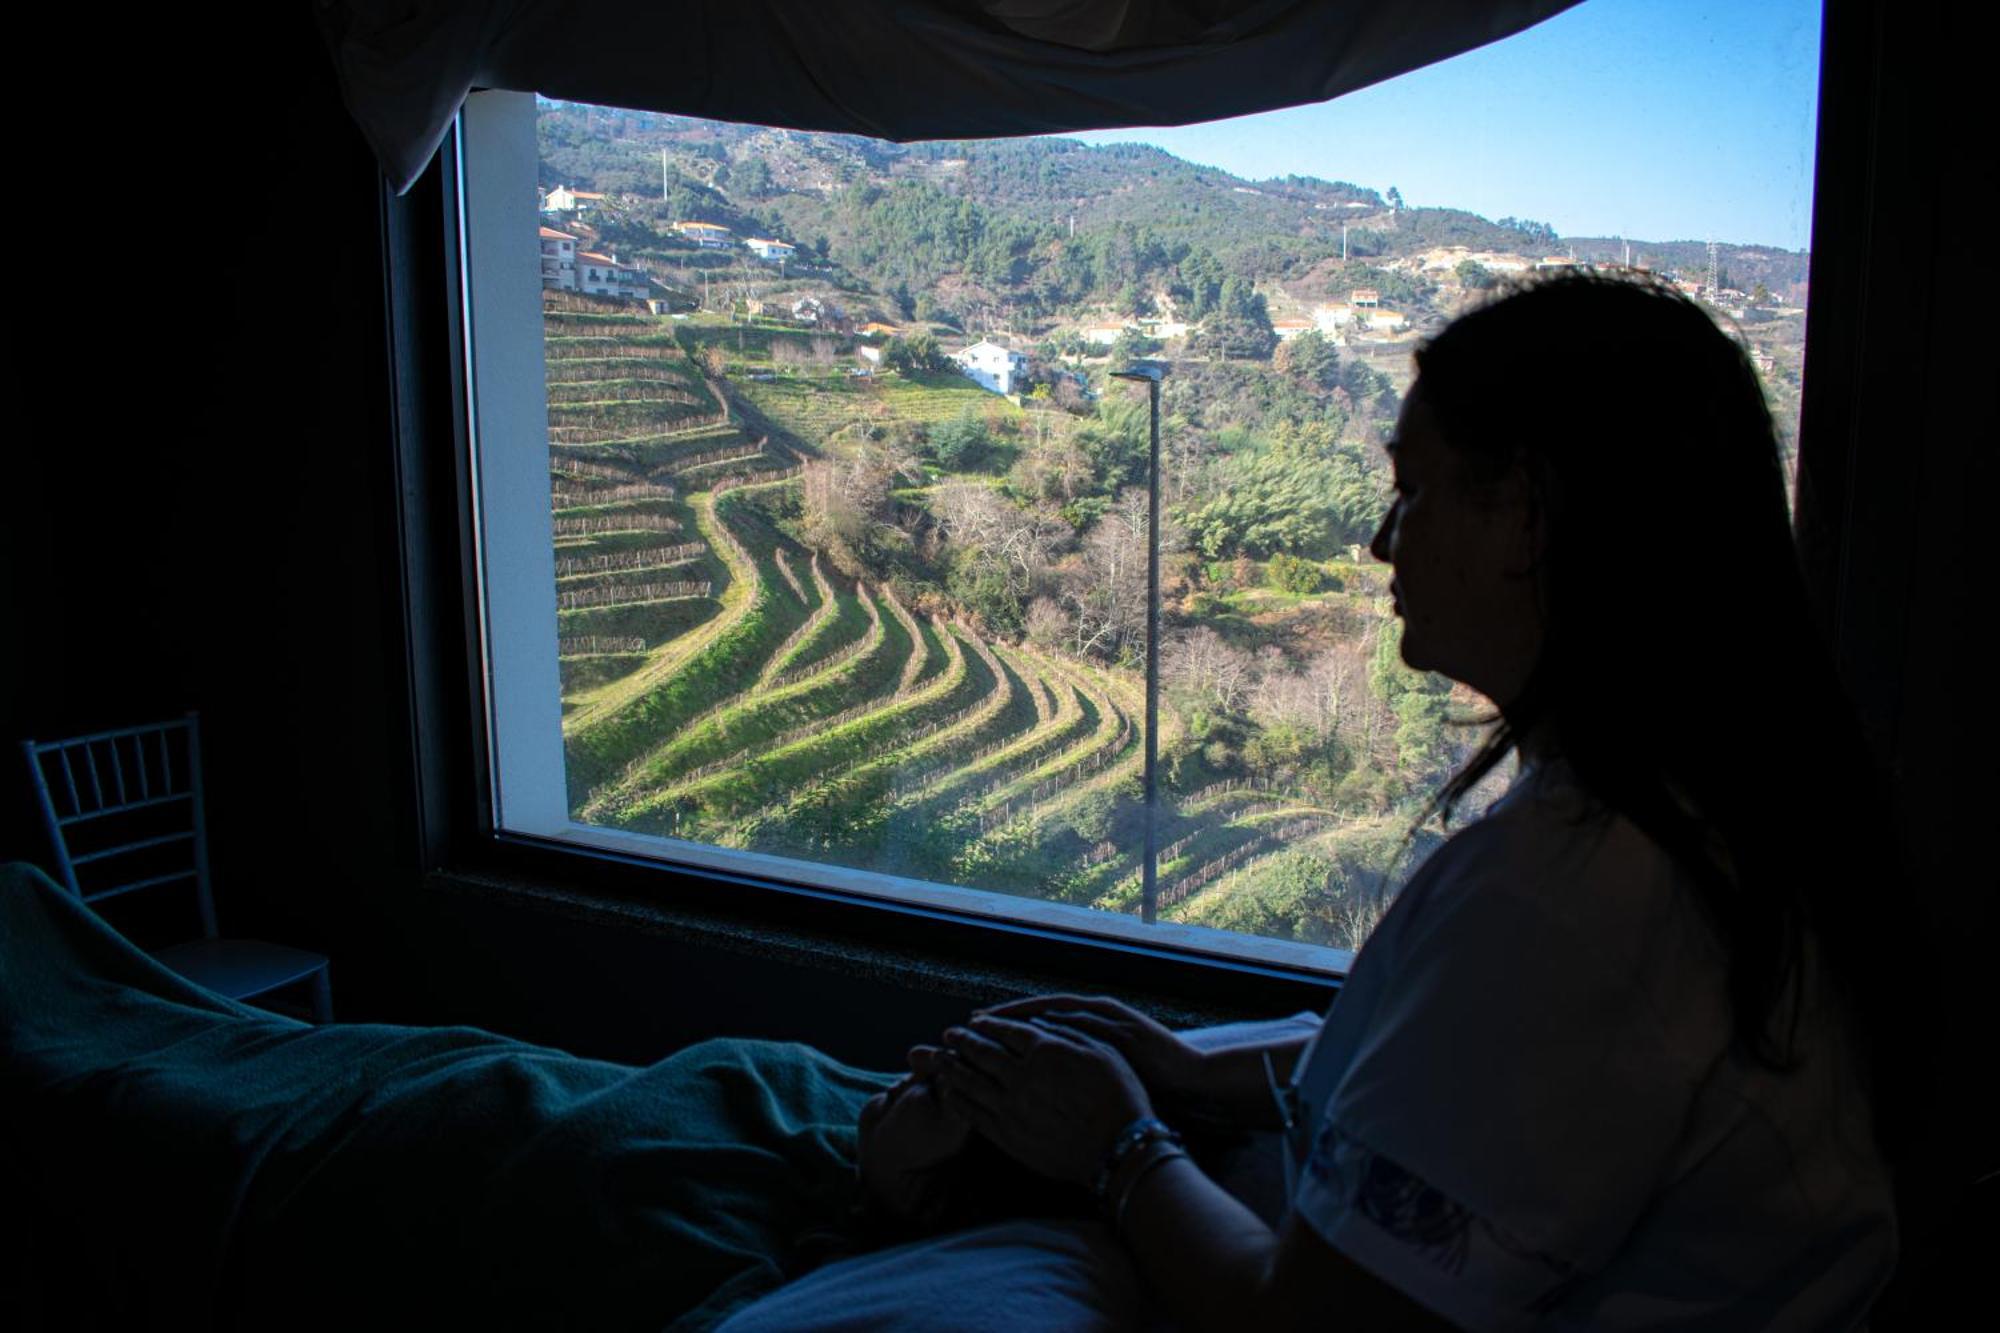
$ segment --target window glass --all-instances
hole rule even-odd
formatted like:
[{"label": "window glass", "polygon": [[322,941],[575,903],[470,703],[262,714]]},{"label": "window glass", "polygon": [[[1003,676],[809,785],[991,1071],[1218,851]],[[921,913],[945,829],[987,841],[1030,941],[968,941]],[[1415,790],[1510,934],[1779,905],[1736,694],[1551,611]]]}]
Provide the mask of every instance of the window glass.
[{"label": "window glass", "polygon": [[[1387,492],[1384,452],[1421,337],[1507,279],[1569,264],[1646,270],[1691,290],[1748,342],[1791,450],[1802,355],[1818,12],[1799,3],[1693,21],[1683,7],[1600,0],[1502,44],[1327,105],[1185,129],[911,146],[541,100],[533,104],[534,171],[541,228],[540,319],[564,832],[617,834],[670,856],[739,851],[801,878],[838,866],[849,884],[956,886],[1075,909],[1079,923],[1147,917],[1235,934],[1201,937],[1357,948],[1384,908],[1394,861],[1436,841],[1409,831],[1426,797],[1481,738],[1477,698],[1402,665],[1384,569],[1366,553]],[[1153,901],[1147,897],[1147,635],[1159,623]],[[1112,371],[1160,365],[1160,471],[1151,472],[1148,389]],[[1148,601],[1149,487],[1162,506],[1160,598]]]}]

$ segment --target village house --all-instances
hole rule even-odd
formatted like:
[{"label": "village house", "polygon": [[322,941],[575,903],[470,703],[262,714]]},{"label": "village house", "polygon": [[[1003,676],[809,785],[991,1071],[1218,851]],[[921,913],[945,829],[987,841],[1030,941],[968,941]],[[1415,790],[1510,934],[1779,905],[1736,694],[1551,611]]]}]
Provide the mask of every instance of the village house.
[{"label": "village house", "polygon": [[573,291],[577,289],[575,262],[577,253],[577,238],[571,234],[543,226],[539,230],[541,278],[543,288],[548,289]]},{"label": "village house", "polygon": [[951,354],[950,359],[954,361],[965,375],[990,392],[1009,396],[1017,391],[1019,381],[1025,377],[1029,359],[1023,354],[987,340],[981,341]]},{"label": "village house", "polygon": [[696,221],[678,221],[671,224],[671,228],[675,233],[705,249],[716,249],[729,248],[733,242],[730,229],[718,224]]},{"label": "village house", "polygon": [[1409,326],[1408,316],[1402,312],[1380,306],[1356,311],[1358,318],[1350,323],[1348,333],[1351,338],[1357,332],[1376,339],[1393,337],[1404,332]]},{"label": "village house", "polygon": [[548,213],[575,213],[602,207],[607,196],[600,192],[576,191],[564,185],[551,190],[544,196],[541,207],[542,211]]},{"label": "village house", "polygon": [[1287,341],[1317,328],[1317,322],[1312,319],[1289,317],[1272,321],[1273,330],[1281,341]]},{"label": "village house", "polygon": [[1316,326],[1322,334],[1330,338],[1337,337],[1344,326],[1351,321],[1353,312],[1351,306],[1343,303],[1330,303],[1317,306],[1312,310],[1312,317]]},{"label": "village house", "polygon": [[776,239],[757,237],[745,238],[744,245],[755,254],[758,258],[773,262],[780,262],[791,258],[797,247]]},{"label": "village house", "polygon": [[586,294],[602,295],[631,299],[642,299],[649,294],[649,281],[641,271],[621,263],[613,256],[591,251],[577,253],[575,262],[576,288]]},{"label": "village house", "polygon": [[1095,346],[1108,347],[1116,343],[1130,325],[1123,324],[1103,324],[1085,327],[1082,331],[1082,337],[1085,342]]},{"label": "village house", "polygon": [[[1371,289],[1358,289],[1353,295],[1371,298],[1371,304],[1361,305],[1354,302],[1326,304],[1313,308],[1311,324],[1327,337],[1343,343],[1364,331],[1376,337],[1399,334],[1409,326],[1408,316],[1402,312],[1381,306],[1378,292]],[[1282,338],[1288,336],[1283,329],[1274,324]]]}]

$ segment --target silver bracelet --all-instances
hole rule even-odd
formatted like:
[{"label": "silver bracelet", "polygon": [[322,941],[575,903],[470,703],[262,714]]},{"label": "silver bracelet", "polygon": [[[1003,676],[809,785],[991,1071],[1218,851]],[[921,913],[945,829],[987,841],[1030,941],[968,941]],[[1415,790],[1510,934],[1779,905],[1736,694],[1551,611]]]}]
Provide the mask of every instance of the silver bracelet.
[{"label": "silver bracelet", "polygon": [[1122,1238],[1124,1218],[1132,1197],[1140,1183],[1155,1169],[1168,1161],[1190,1156],[1176,1141],[1168,1144],[1165,1150],[1157,1153],[1139,1166],[1120,1194],[1112,1218],[1112,1230],[1114,1235]]},{"label": "silver bracelet", "polygon": [[1092,1194],[1101,1207],[1108,1203],[1107,1196],[1114,1176],[1125,1160],[1151,1143],[1163,1141],[1178,1145],[1182,1143],[1181,1135],[1155,1117],[1147,1116],[1134,1120],[1118,1133],[1105,1153],[1092,1186]]}]

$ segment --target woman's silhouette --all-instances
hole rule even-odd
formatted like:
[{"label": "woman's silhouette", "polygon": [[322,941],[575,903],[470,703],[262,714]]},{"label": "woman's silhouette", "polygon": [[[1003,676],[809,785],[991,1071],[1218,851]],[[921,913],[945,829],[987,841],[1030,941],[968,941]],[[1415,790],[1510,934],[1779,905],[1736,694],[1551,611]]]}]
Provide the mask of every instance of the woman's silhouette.
[{"label": "woman's silhouette", "polygon": [[[1883,1032],[1888,990],[1870,963],[1896,913],[1885,806],[1808,606],[1788,525],[1786,470],[1756,376],[1741,348],[1695,303],[1663,285],[1582,274],[1522,286],[1460,318],[1424,347],[1392,445],[1396,495],[1370,549],[1391,566],[1405,660],[1472,686],[1498,709],[1492,736],[1437,797],[1444,817],[1510,753],[1523,765],[1507,796],[1439,849],[1402,890],[1315,1038],[1204,1052],[1116,1001],[1056,995],[997,1007],[911,1053],[912,1076],[872,1103],[863,1123],[863,1175],[879,1207],[913,1218],[934,1207],[938,1168],[974,1133],[1038,1174],[1094,1189],[1151,1291],[1182,1327],[1268,1327],[1341,1319],[1361,1328],[1444,1321],[1469,1327],[1848,1326],[1861,1320],[1895,1259],[1894,1226],[1882,1140],[1896,1130]],[[1162,1122],[1190,1104],[1250,1124],[1288,1122],[1292,1186],[1284,1220],[1273,1230],[1205,1175]]]}]

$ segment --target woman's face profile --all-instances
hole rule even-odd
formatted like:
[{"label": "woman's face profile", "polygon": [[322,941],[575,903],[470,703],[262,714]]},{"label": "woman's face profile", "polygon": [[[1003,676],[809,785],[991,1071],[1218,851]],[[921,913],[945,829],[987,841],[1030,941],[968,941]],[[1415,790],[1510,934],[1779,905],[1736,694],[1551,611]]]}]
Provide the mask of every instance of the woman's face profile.
[{"label": "woman's face profile", "polygon": [[1391,590],[1403,628],[1401,655],[1412,669],[1434,671],[1472,687],[1504,707],[1527,681],[1541,644],[1541,628],[1533,574],[1538,536],[1525,469],[1516,465],[1497,484],[1476,486],[1468,479],[1462,454],[1445,439],[1423,397],[1421,381],[1407,395],[1390,449],[1396,496],[1369,547],[1373,555],[1394,567]]}]

